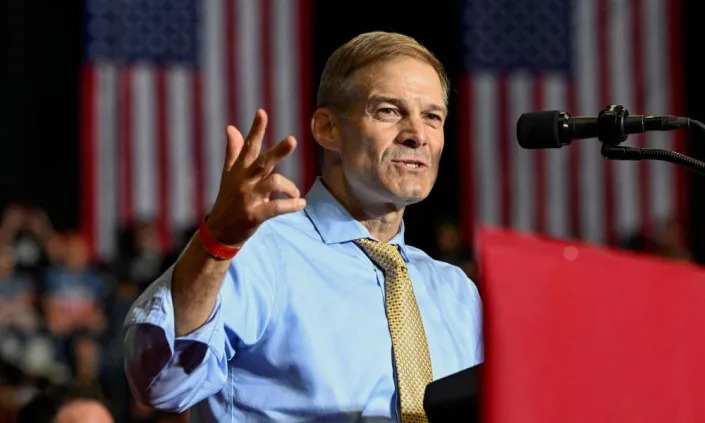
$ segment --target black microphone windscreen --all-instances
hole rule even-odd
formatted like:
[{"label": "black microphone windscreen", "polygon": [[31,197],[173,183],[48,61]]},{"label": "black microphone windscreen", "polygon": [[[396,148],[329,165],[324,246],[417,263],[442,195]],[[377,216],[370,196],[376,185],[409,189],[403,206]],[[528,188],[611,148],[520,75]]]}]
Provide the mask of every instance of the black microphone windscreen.
[{"label": "black microphone windscreen", "polygon": [[560,111],[546,111],[525,113],[521,115],[517,123],[517,139],[521,147],[528,149],[555,148],[561,147],[558,131]]}]

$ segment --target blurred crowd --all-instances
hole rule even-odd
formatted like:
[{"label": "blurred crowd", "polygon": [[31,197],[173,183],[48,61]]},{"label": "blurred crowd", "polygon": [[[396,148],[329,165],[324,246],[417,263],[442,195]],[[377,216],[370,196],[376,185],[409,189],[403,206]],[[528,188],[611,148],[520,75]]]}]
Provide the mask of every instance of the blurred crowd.
[{"label": "blurred crowd", "polygon": [[156,413],[132,400],[123,370],[121,331],[123,320],[132,302],[149,282],[155,278],[169,265],[172,257],[159,251],[155,224],[147,221],[125,229],[118,259],[108,263],[95,263],[91,258],[86,240],[76,231],[55,231],[47,216],[42,210],[22,205],[11,205],[4,211],[0,225],[0,423],[15,422],[18,410],[40,392],[59,386],[78,388],[94,392],[105,400],[117,422],[153,422],[172,421],[174,416],[162,413]]},{"label": "blurred crowd", "polygon": [[[89,390],[105,400],[116,422],[156,422],[181,421],[185,417],[155,412],[132,400],[123,370],[121,331],[123,320],[132,302],[144,288],[174,261],[174,251],[166,254],[160,250],[155,222],[142,222],[124,230],[118,258],[108,263],[97,263],[92,260],[86,242],[79,233],[72,231],[56,231],[43,210],[22,205],[11,205],[4,211],[0,225],[0,423],[14,423],[19,409],[42,392],[64,386]],[[650,253],[681,260],[692,260],[683,227],[674,220],[661,225],[650,237],[640,233],[624,238],[623,247],[633,251]],[[435,258],[458,265],[476,280],[477,269],[470,246],[466,245],[458,222],[449,217],[437,221],[435,233],[435,246],[424,246]],[[184,245],[178,245],[175,251],[179,251]]]}]

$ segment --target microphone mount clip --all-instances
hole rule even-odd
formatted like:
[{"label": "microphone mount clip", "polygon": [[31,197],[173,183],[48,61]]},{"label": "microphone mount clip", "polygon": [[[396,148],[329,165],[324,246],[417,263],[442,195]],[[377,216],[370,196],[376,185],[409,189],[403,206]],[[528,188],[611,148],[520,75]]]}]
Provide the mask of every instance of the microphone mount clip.
[{"label": "microphone mount clip", "polygon": [[625,127],[629,113],[622,105],[609,105],[599,112],[597,122],[597,132],[598,138],[603,144],[610,145],[617,145],[625,141],[631,131],[628,132]]}]

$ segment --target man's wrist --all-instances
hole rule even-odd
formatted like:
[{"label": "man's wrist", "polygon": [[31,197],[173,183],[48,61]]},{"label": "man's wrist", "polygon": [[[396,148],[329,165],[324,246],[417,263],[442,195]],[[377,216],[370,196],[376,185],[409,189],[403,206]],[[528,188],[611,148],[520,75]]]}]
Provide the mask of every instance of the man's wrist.
[{"label": "man's wrist", "polygon": [[225,244],[217,240],[208,229],[206,223],[206,219],[203,219],[200,224],[198,230],[198,235],[201,245],[208,255],[219,260],[229,260],[233,258],[241,248],[239,247]]}]

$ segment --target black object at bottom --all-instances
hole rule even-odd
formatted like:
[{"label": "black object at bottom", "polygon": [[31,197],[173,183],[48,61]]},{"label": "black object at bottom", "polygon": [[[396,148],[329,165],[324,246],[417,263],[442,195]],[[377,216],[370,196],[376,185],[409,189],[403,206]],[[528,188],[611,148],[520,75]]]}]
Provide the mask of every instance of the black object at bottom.
[{"label": "black object at bottom", "polygon": [[480,422],[479,401],[479,382],[482,368],[481,364],[435,381],[429,384],[426,389],[424,399],[424,409],[430,423],[459,422]]}]

